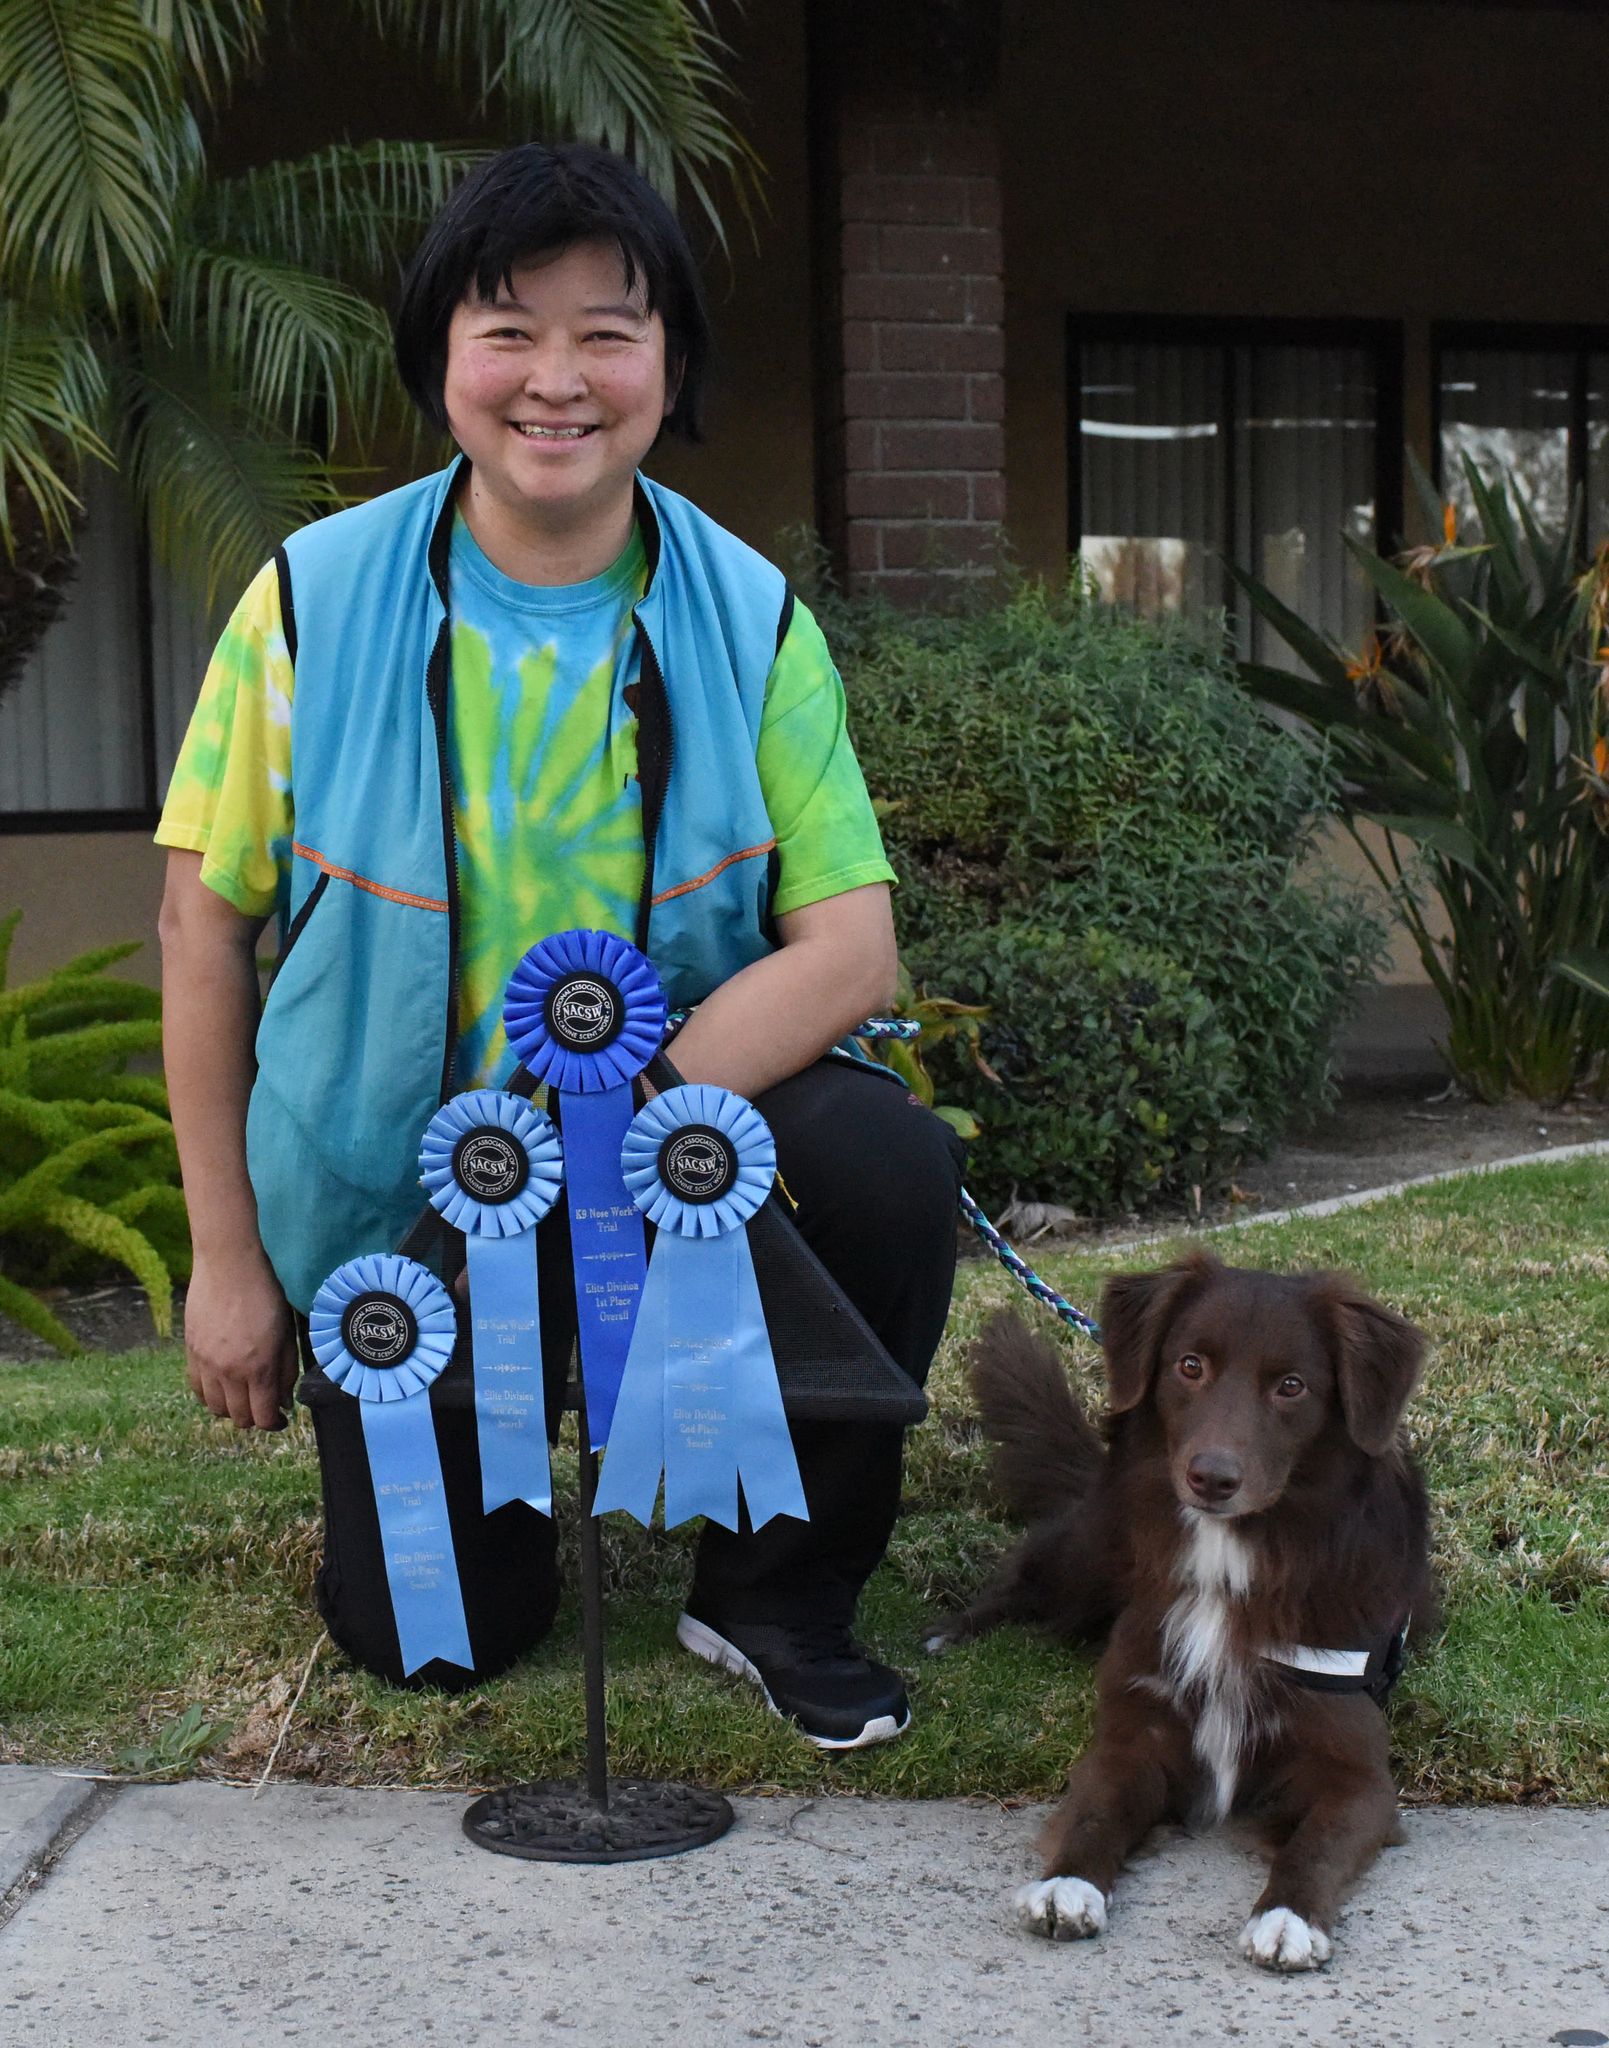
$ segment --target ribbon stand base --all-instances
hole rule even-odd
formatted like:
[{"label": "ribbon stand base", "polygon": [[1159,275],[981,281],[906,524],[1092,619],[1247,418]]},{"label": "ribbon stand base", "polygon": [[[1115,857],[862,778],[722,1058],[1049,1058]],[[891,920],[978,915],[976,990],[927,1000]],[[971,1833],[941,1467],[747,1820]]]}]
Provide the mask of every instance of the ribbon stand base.
[{"label": "ribbon stand base", "polygon": [[529,1859],[600,1864],[665,1857],[717,1841],[731,1827],[735,1814],[725,1797],[697,1786],[637,1779],[610,1779],[607,1768],[600,1521],[593,1513],[597,1474],[588,1428],[584,1393],[578,1395],[577,1414],[580,1444],[580,1576],[586,1716],[587,1775],[585,1781],[539,1781],[506,1787],[481,1796],[465,1813],[462,1828],[471,1841],[490,1851]]}]

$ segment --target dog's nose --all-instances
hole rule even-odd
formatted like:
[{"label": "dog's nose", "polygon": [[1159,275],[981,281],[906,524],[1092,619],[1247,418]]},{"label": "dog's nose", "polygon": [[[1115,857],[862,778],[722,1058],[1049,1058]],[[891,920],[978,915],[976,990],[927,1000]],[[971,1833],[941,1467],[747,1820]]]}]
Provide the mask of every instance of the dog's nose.
[{"label": "dog's nose", "polygon": [[1191,1491],[1202,1501],[1210,1505],[1219,1505],[1228,1500],[1240,1487],[1242,1475],[1237,1460],[1227,1452],[1210,1450],[1196,1454],[1189,1462],[1186,1475]]}]

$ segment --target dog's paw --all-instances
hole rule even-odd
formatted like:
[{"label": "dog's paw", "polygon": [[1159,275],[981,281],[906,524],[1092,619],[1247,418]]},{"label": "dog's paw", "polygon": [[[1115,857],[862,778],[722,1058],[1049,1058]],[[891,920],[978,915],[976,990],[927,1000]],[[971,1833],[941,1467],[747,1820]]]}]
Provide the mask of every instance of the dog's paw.
[{"label": "dog's paw", "polygon": [[1329,1937],[1288,1908],[1275,1907],[1249,1920],[1240,1937],[1241,1952],[1262,1968],[1283,1972],[1314,1971],[1329,1961],[1332,1951]]},{"label": "dog's paw", "polygon": [[953,1647],[954,1638],[944,1630],[939,1630],[925,1639],[922,1646],[925,1655],[932,1658],[944,1655]]},{"label": "dog's paw", "polygon": [[1019,1921],[1024,1928],[1051,1940],[1066,1941],[1096,1936],[1105,1929],[1107,1920],[1106,1899],[1096,1887],[1077,1877],[1063,1876],[1024,1885],[1014,1896]]}]

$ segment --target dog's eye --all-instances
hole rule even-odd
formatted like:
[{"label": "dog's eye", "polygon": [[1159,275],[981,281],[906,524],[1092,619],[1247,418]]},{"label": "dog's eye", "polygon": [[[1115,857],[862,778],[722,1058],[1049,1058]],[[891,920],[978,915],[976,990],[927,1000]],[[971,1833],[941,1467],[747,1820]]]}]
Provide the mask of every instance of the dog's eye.
[{"label": "dog's eye", "polygon": [[1199,1381],[1202,1377],[1205,1369],[1200,1358],[1192,1354],[1186,1354],[1179,1359],[1176,1369],[1181,1377],[1189,1381]]},{"label": "dog's eye", "polygon": [[1297,1398],[1307,1391],[1305,1381],[1293,1374],[1281,1379],[1275,1390],[1277,1395],[1287,1399]]}]

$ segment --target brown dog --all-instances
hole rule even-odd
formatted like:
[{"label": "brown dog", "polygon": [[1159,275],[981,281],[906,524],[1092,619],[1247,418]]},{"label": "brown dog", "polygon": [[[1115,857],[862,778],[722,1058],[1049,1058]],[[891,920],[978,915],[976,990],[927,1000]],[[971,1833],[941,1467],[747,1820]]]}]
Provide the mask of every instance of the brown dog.
[{"label": "brown dog", "polygon": [[1243,1953],[1266,1968],[1304,1971],[1324,1964],[1342,1892],[1400,1832],[1382,1703],[1400,1666],[1410,1618],[1417,1636],[1430,1622],[1425,1489],[1396,1432],[1423,1356],[1421,1333],[1335,1274],[1287,1277],[1235,1269],[1196,1253],[1162,1273],[1113,1277],[1100,1308],[1110,1399],[1103,1443],[1081,1413],[1054,1351],[1005,1314],[991,1323],[973,1353],[973,1380],[1005,1500],[1034,1526],[979,1597],[930,1647],[967,1639],[1012,1618],[1075,1640],[1111,1628],[1098,1670],[1095,1736],[1041,1838],[1045,1877],[1016,1895],[1022,1924],[1055,1940],[1100,1933],[1115,1880],[1127,1857],[1156,1822],[1243,1815],[1258,1822],[1273,1853],[1269,1880],[1240,1939]]}]

